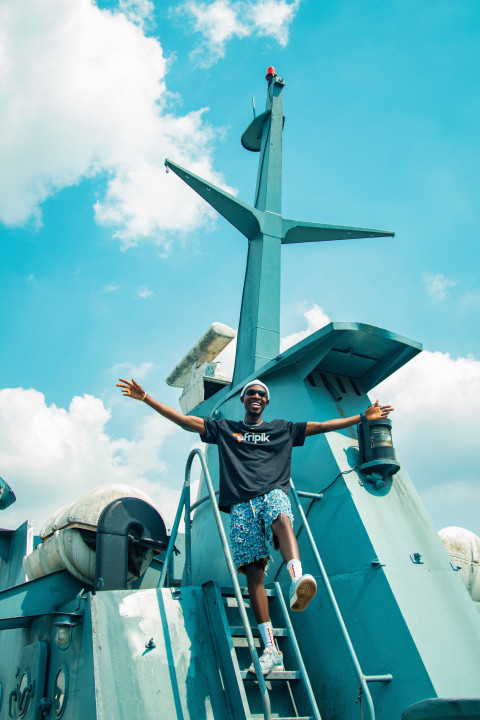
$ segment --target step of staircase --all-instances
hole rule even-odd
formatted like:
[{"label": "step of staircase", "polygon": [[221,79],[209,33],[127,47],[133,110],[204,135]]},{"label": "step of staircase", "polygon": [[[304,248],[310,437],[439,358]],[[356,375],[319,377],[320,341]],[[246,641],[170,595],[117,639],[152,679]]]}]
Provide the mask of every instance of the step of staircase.
[{"label": "step of staircase", "polygon": [[[270,681],[273,680],[297,680],[301,679],[301,672],[292,670],[288,671],[272,671],[266,676],[264,676],[266,680]],[[247,670],[240,670],[240,676],[245,680],[251,680],[257,682],[256,677],[254,673],[251,673]]]},{"label": "step of staircase", "polygon": [[[245,630],[243,626],[229,626],[230,630],[232,636],[245,636]],[[274,636],[279,637],[284,637],[288,636],[288,630],[285,628],[273,628],[273,632]],[[258,628],[251,628],[252,633],[254,637],[260,637],[260,632]]]},{"label": "step of staircase", "polygon": [[[315,720],[313,716],[287,716],[289,717],[282,716],[272,715],[272,720]],[[250,716],[252,720],[264,720],[264,715],[257,714],[253,714]]]}]

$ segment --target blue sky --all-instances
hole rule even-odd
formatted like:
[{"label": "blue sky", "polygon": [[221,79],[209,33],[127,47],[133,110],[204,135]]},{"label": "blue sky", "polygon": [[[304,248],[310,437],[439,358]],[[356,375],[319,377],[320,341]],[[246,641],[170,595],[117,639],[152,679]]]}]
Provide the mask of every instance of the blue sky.
[{"label": "blue sky", "polygon": [[371,0],[226,0],[181,2],[48,0],[33,7],[25,0],[0,1],[0,286],[2,299],[0,377],[0,474],[14,488],[19,501],[2,515],[2,525],[13,527],[29,516],[38,529],[49,513],[100,483],[129,481],[149,492],[171,518],[182,479],[184,457],[196,439],[123,399],[114,386],[118,375],[137,377],[154,396],[176,405],[179,391],[165,386],[165,376],[214,320],[237,327],[246,252],[246,240],[213,214],[162,164],[165,156],[252,201],[258,157],[242,149],[239,138],[252,116],[252,95],[259,112],[265,104],[265,69],[272,64],[285,80],[283,215],[306,220],[395,230],[396,238],[284,247],[282,262],[282,334],[285,346],[331,319],[367,322],[423,342],[426,351],[378,389],[382,399],[395,404],[394,433],[396,447],[437,527],[461,524],[480,535],[477,406],[480,399],[479,166],[480,6],[467,0],[382,2]]}]

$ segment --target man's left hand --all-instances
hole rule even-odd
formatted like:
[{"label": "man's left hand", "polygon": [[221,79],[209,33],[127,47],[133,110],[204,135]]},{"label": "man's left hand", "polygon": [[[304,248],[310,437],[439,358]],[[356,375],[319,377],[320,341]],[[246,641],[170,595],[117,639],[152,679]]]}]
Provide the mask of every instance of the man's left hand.
[{"label": "man's left hand", "polygon": [[366,409],[365,414],[368,421],[375,420],[388,417],[387,416],[395,409],[389,405],[380,406],[378,398],[375,403],[371,405]]}]

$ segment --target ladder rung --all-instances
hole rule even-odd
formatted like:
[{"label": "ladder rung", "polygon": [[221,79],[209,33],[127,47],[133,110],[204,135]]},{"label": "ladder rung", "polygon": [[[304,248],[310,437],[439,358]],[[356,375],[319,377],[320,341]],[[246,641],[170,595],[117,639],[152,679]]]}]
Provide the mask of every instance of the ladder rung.
[{"label": "ladder rung", "polygon": [[[226,596],[235,597],[235,594],[232,588],[228,587],[222,587],[221,592],[222,596]],[[274,597],[276,594],[275,588],[265,588],[266,593],[268,597]],[[249,596],[248,589],[249,588],[243,587],[240,588],[242,596],[247,597]]]},{"label": "ladder rung", "polygon": [[[314,720],[314,716],[290,716],[286,717],[272,716],[272,720]],[[258,715],[260,714],[254,714],[250,716],[253,720],[264,720],[264,714]]]},{"label": "ladder rung", "polygon": [[[238,609],[238,603],[236,597],[232,596],[223,596],[224,604],[227,608],[234,608]],[[250,599],[247,596],[242,602],[243,606],[247,609],[251,607]]]},{"label": "ladder rung", "polygon": [[[247,637],[236,636],[232,637],[234,647],[237,649],[242,648],[248,648],[248,642],[246,638]],[[263,645],[260,638],[254,638],[254,644],[256,648],[260,649]]]},{"label": "ladder rung", "polygon": [[[297,680],[301,679],[301,671],[278,671],[272,671],[266,676],[264,676],[266,681],[279,680]],[[253,673],[251,673],[247,670],[241,670],[240,674],[243,680],[252,680],[256,681],[256,675]]]},{"label": "ladder rung", "polygon": [[[232,636],[245,636],[245,630],[243,626],[230,626],[230,632]],[[288,636],[288,630],[285,628],[273,628],[273,632],[274,636],[279,637],[284,637]],[[260,633],[258,628],[252,628],[251,630],[254,637],[259,637]]]}]

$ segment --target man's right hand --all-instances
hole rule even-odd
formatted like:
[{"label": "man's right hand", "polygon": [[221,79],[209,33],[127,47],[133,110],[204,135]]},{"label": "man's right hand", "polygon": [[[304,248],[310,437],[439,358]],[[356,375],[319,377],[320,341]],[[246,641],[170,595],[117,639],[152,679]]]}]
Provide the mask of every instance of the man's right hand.
[{"label": "man's right hand", "polygon": [[121,390],[124,396],[143,401],[161,415],[184,429],[204,435],[205,433],[205,424],[203,419],[198,417],[185,415],[177,410],[159,402],[145,392],[143,388],[133,379],[130,381],[120,378],[117,385]]},{"label": "man's right hand", "polygon": [[124,396],[127,396],[137,400],[144,400],[146,396],[146,393],[142,387],[132,378],[131,382],[121,378],[119,378],[120,383],[117,383],[117,385],[121,390]]}]

